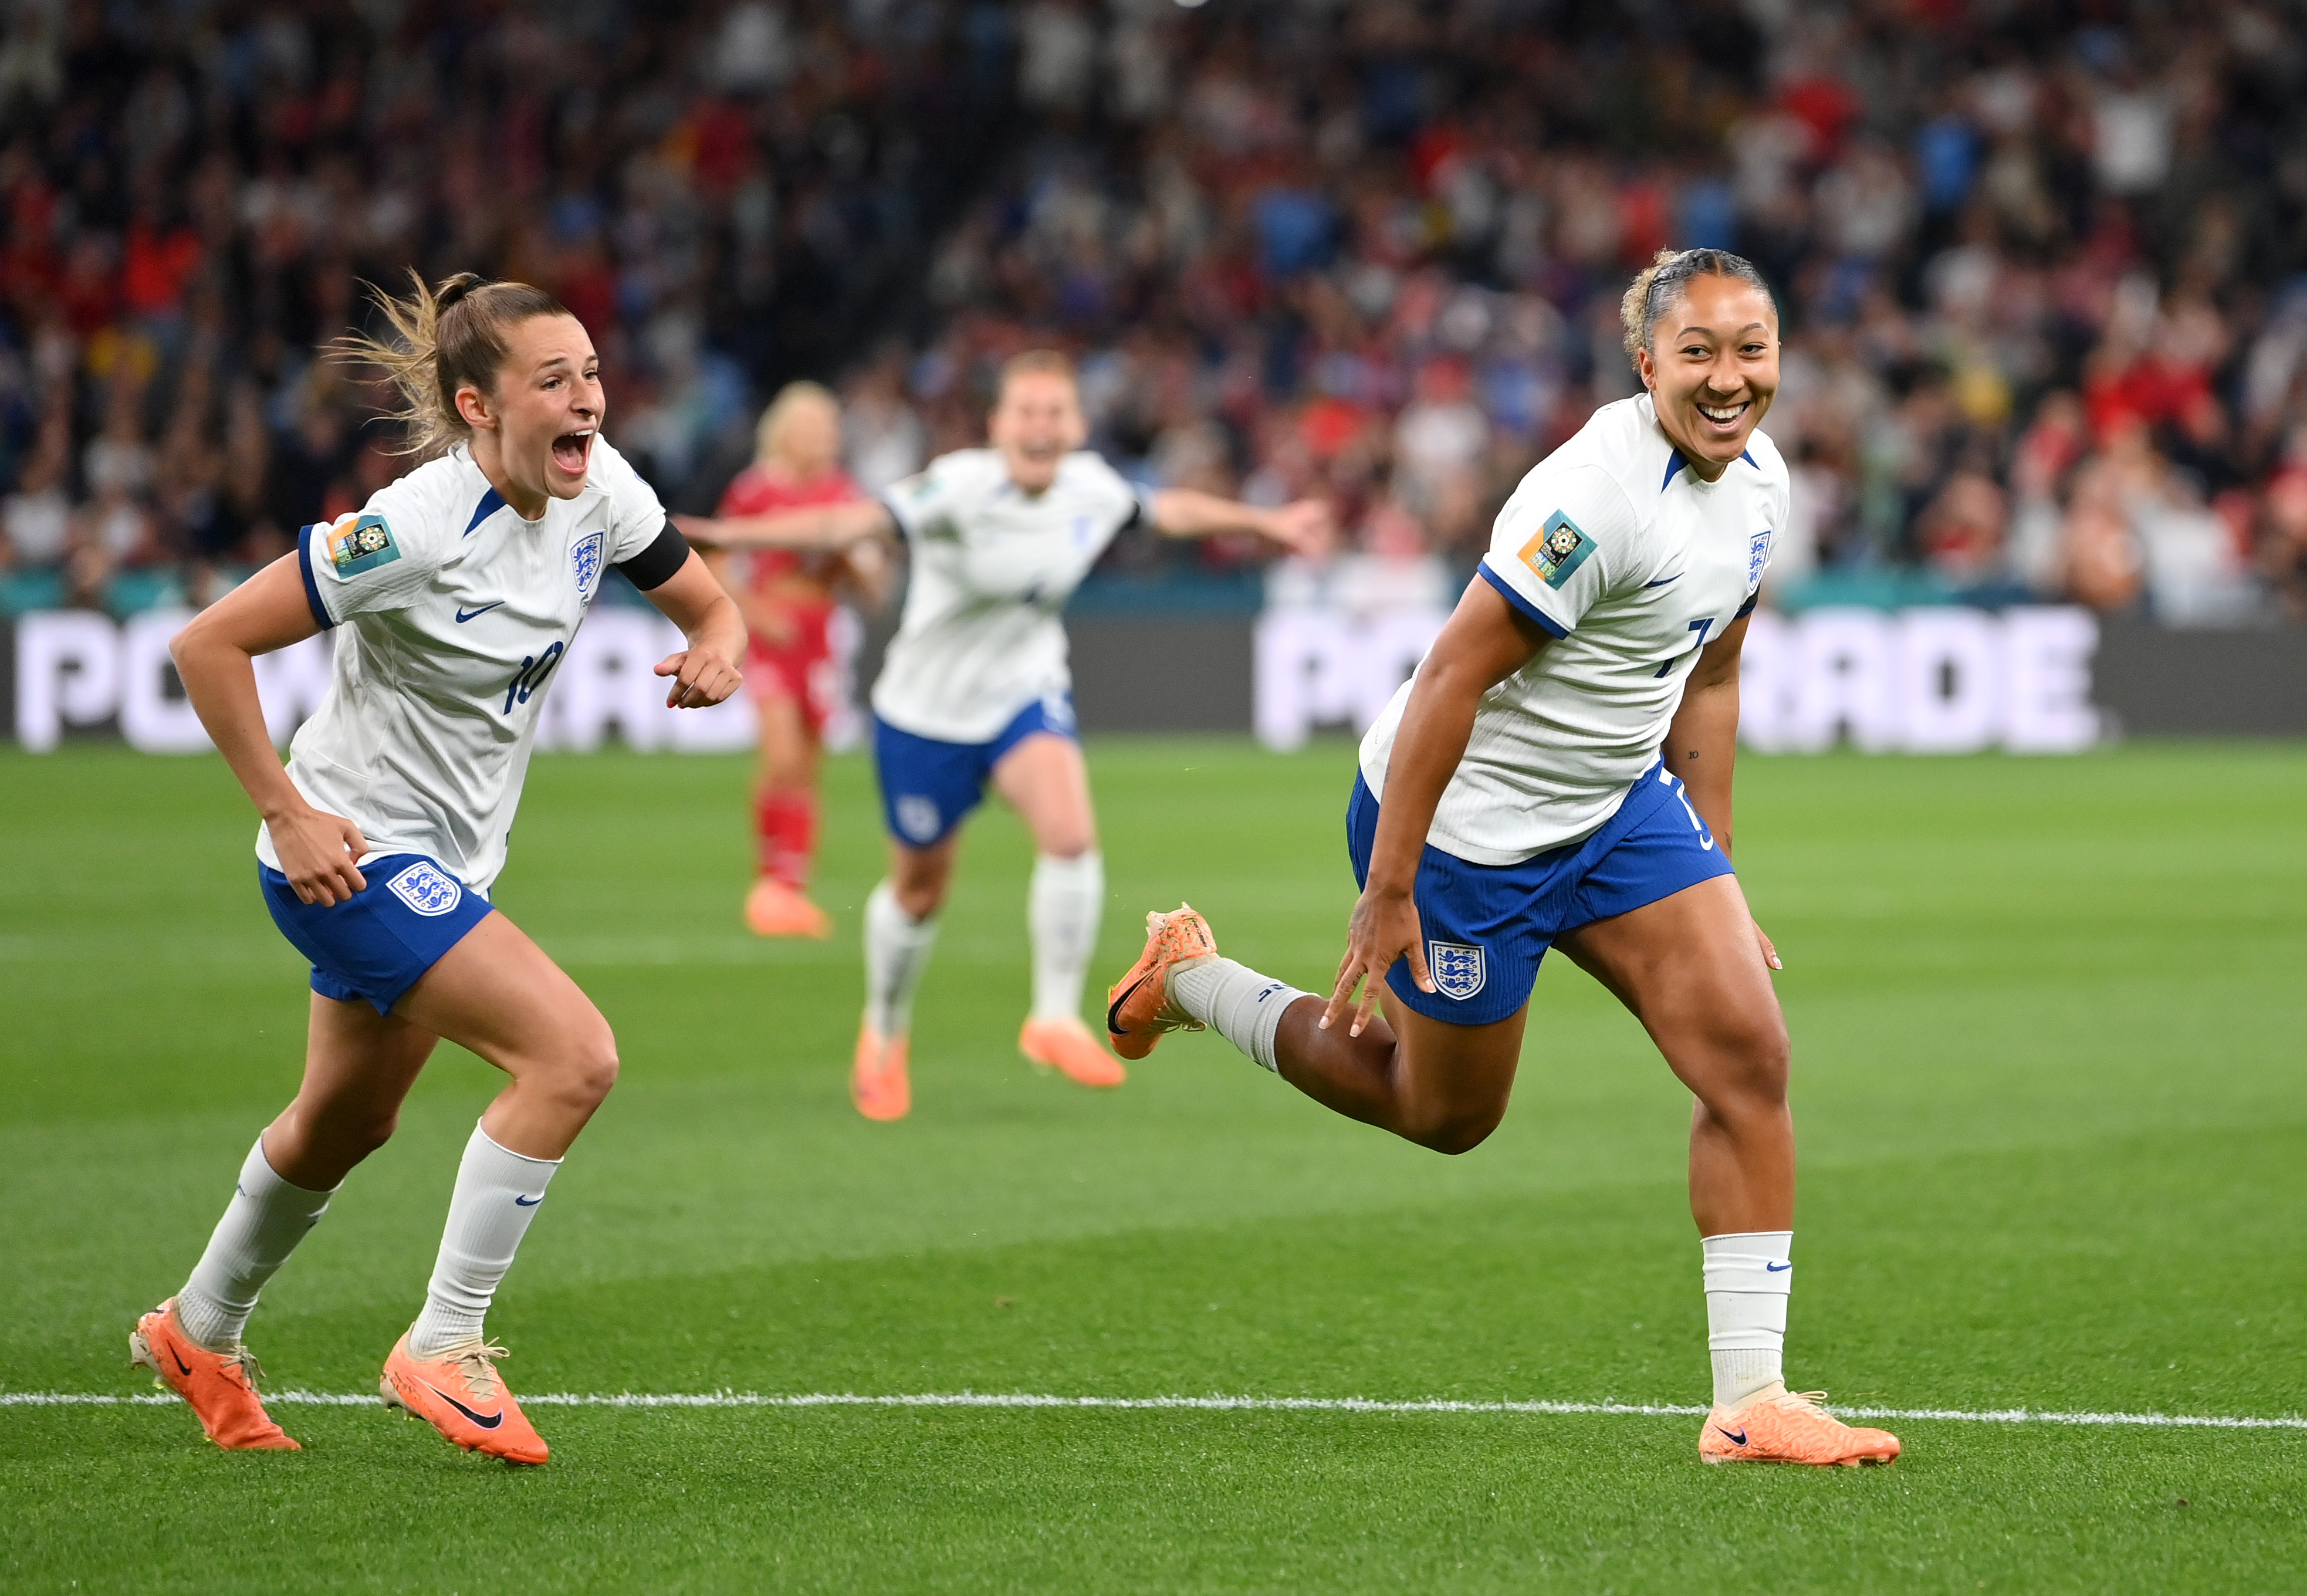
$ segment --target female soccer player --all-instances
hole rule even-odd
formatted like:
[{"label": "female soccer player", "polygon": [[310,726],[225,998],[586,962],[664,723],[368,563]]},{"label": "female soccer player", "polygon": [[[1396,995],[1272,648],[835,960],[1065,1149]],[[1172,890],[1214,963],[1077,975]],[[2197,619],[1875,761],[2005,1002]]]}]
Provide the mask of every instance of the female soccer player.
[{"label": "female soccer player", "polygon": [[908,1112],[910,1007],[933,941],[962,821],[991,785],[1021,813],[1039,848],[1027,914],[1033,951],[1033,1004],[1018,1039],[1025,1058],[1088,1086],[1119,1086],[1126,1076],[1079,1018],[1080,991],[1095,944],[1105,889],[1086,774],[1076,736],[1060,609],[1113,536],[1142,520],[1173,536],[1252,532],[1301,551],[1325,546],[1331,532],[1327,508],[1309,501],[1266,511],[1182,489],[1140,494],[1097,455],[1083,450],[1087,433],[1070,364],[1052,352],[1016,356],[1004,367],[990,425],[991,447],[946,454],[882,500],[685,526],[701,543],[829,552],[903,534],[913,562],[901,622],[872,693],[877,766],[891,844],[890,873],[868,897],[864,932],[868,994],[852,1070],[853,1100],[867,1118],[895,1120]]},{"label": "female soccer player", "polygon": [[[744,905],[748,926],[763,937],[830,935],[831,921],[806,895],[818,826],[818,784],[824,732],[838,689],[830,635],[839,587],[846,585],[878,597],[879,545],[863,545],[844,556],[764,548],[745,556],[712,555],[707,560],[739,606],[750,634],[745,674],[759,723],[759,763],[754,801],[759,874]],[[840,467],[841,415],[836,397],[818,383],[801,382],[785,387],[759,419],[757,459],[729,485],[717,509],[725,519],[859,500],[862,495]]]},{"label": "female soccer player", "polygon": [[[1788,473],[1759,425],[1779,385],[1778,311],[1755,269],[1726,251],[1663,252],[1624,296],[1625,343],[1647,392],[1600,408],[1580,433],[1528,475],[1499,516],[1479,573],[1420,667],[1365,738],[1347,817],[1350,854],[1362,890],[1328,1003],[1218,957],[1207,923],[1189,908],[1150,916],[1146,951],[1109,996],[1108,1028],[1123,1057],[1143,1058],[1165,1030],[1209,1026],[1323,1104],[1444,1153],[1462,1153],[1485,1139],[1506,1109],[1539,959],[1555,944],[1624,1001],[1695,1097],[1689,1161],[1692,1207],[1702,1240],[1715,1403],[1699,1443],[1705,1462],[1887,1463],[1900,1448],[1890,1434],[1845,1426],[1781,1381],[1795,1180],[1786,1026],[1767,974],[1780,964],[1750,913],[1729,862],[1739,654],[1774,532],[1788,515]],[[1391,994],[1384,1018],[1369,1014],[1382,980]]]},{"label": "female soccer player", "polygon": [[[304,528],[296,548],[188,624],[172,647],[190,701],[263,819],[256,843],[262,894],[277,924],[312,965],[307,1060],[300,1092],[249,1151],[234,1197],[185,1285],[136,1325],[131,1355],[188,1400],[213,1440],[231,1448],[296,1449],[262,1408],[243,1331],[263,1286],[319,1218],[347,1173],[391,1135],[400,1104],[441,1036],[459,1043],[510,1076],[465,1147],[424,1309],[384,1363],[384,1401],[423,1417],[456,1445],[517,1463],[543,1463],[548,1451],[497,1376],[483,1317],[562,1158],[617,1077],[611,1028],[572,980],[490,903],[549,682],[609,567],[618,567],[686,632],[690,646],[659,663],[672,707],[705,707],[735,691],[744,631],[736,609],[633,471],[598,434],[605,407],[595,352],[582,325],[538,288],[462,275],[403,301],[380,300],[403,347],[347,339],[340,350],[379,362],[400,388],[415,450],[439,453],[331,525]],[[268,739],[250,660],[324,630],[337,631],[332,686],[281,766]]]}]

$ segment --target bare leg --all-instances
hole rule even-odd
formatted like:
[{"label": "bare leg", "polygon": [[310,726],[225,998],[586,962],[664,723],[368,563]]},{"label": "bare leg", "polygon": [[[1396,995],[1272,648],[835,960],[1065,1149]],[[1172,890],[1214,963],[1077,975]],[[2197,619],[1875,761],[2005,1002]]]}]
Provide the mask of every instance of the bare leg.
[{"label": "bare leg", "polygon": [[308,1191],[329,1192],[393,1133],[401,1104],[436,1043],[436,1035],[396,1015],[380,1016],[364,1001],[337,1001],[313,993],[311,1001],[306,1065],[297,1096],[262,1133],[265,1158],[280,1178]]},{"label": "bare leg", "polygon": [[1062,859],[1074,858],[1093,850],[1098,844],[1085,762],[1076,741],[1051,733],[1038,733],[1022,739],[992,769],[992,785],[1025,820],[1042,854]]},{"label": "bare leg", "polygon": [[958,828],[944,838],[924,849],[890,839],[889,881],[897,905],[911,919],[921,921],[935,914],[942,904],[950,882],[960,835]]},{"label": "bare leg", "polygon": [[822,757],[821,745],[802,715],[800,706],[790,697],[782,694],[755,699],[759,731],[759,757],[756,782],[757,798],[781,793],[805,795],[816,790]]},{"label": "bare leg", "polygon": [[1708,880],[1642,908],[1578,929],[1557,945],[1603,983],[1639,1018],[1671,1068],[1695,1096],[1689,1163],[1692,1212],[1702,1235],[1785,1231],[1793,1225],[1796,1148],[1787,1096],[1790,1049],[1786,1025],[1755,939],[1751,915],[1735,876]]},{"label": "bare leg", "polygon": [[513,1077],[483,1115],[482,1127],[499,1146],[531,1159],[560,1159],[611,1089],[619,1070],[614,1038],[605,1019],[575,982],[502,914],[491,913],[412,986],[395,1008],[395,1017],[465,1046]]},{"label": "bare leg", "polygon": [[1506,1018],[1480,1026],[1462,1026],[1426,1018],[1388,995],[1380,1000],[1385,1012],[1355,1038],[1342,1024],[1325,1031],[1318,1026],[1325,1000],[1314,995],[1298,999],[1284,1015],[1275,1042],[1280,1074],[1300,1091],[1337,1111],[1446,1154],[1466,1152],[1484,1140],[1503,1117],[1511,1092],[1527,1016],[1527,1004]]}]

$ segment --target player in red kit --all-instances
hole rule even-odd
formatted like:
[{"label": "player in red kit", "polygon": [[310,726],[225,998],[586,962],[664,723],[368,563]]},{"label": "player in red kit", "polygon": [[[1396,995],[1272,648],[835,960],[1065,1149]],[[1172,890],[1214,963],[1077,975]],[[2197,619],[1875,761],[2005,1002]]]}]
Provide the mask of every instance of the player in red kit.
[{"label": "player in red kit", "polygon": [[[824,733],[836,705],[840,671],[830,641],[840,588],[878,598],[884,570],[870,545],[847,554],[803,553],[769,549],[715,554],[709,562],[742,613],[750,637],[745,676],[758,710],[760,757],[754,799],[758,877],[744,905],[748,926],[759,936],[828,936],[831,919],[806,896],[818,824],[818,783]],[[857,500],[863,495],[840,467],[841,418],[836,396],[819,384],[801,381],[784,388],[759,420],[757,458],[725,490],[716,512],[723,517],[756,515]]]}]

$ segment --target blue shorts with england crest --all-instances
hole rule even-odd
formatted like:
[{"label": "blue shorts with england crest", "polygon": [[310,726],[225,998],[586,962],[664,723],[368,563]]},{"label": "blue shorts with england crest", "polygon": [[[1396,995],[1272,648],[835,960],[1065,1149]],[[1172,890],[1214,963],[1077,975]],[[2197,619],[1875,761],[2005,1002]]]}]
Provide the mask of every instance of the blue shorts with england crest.
[{"label": "blue shorts with england crest", "polygon": [[1044,732],[1074,740],[1078,735],[1069,693],[1059,692],[1029,704],[992,740],[981,743],[957,743],[925,737],[898,729],[875,716],[873,752],[890,836],[913,847],[926,848],[943,839],[980,803],[995,764],[1026,737]]},{"label": "blue shorts with england crest", "polygon": [[461,883],[434,860],[416,854],[378,856],[359,867],[367,886],[349,899],[327,906],[303,903],[283,873],[260,862],[260,878],[268,907],[282,933],[312,963],[311,989],[322,996],[341,1001],[366,1000],[381,1016],[493,909],[484,896]]},{"label": "blue shorts with england crest", "polygon": [[[1503,867],[1475,864],[1427,845],[1412,887],[1437,994],[1418,991],[1405,959],[1397,960],[1386,976],[1393,998],[1428,1018],[1474,1026],[1506,1018],[1526,1003],[1543,957],[1555,940],[1582,926],[1657,902],[1697,883],[1734,871],[1688,800],[1682,782],[1657,764],[1633,785],[1619,810],[1591,837]],[[1380,804],[1358,774],[1347,813],[1349,849],[1358,885],[1366,883]]]}]

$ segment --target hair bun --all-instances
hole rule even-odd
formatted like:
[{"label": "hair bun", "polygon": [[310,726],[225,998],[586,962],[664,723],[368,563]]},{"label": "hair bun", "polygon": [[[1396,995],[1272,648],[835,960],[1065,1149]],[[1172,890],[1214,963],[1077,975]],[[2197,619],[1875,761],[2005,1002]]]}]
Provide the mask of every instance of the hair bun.
[{"label": "hair bun", "polygon": [[436,314],[446,310],[466,297],[476,289],[485,285],[485,279],[473,272],[459,272],[441,282],[434,295],[434,307]]}]

